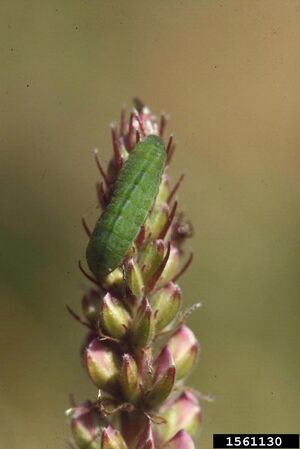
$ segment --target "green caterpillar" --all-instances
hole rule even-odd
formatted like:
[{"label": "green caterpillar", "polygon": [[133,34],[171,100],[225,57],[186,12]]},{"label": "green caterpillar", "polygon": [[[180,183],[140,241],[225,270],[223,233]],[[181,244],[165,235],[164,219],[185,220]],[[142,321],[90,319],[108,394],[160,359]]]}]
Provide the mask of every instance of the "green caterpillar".
[{"label": "green caterpillar", "polygon": [[96,224],[87,247],[86,256],[89,268],[99,280],[103,278],[120,265],[137,236],[144,222],[158,192],[166,159],[166,151],[161,139],[155,135],[150,135],[136,146],[129,156],[116,181],[111,200]]}]

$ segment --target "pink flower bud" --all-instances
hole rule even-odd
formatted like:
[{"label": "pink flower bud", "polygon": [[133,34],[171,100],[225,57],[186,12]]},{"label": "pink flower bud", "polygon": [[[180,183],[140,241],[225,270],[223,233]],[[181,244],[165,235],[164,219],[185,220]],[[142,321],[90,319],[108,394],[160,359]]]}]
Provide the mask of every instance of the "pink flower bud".
[{"label": "pink flower bud", "polygon": [[186,326],[182,325],[171,338],[167,341],[167,346],[171,353],[174,359],[176,368],[176,379],[178,380],[187,375],[195,364],[198,352],[199,346],[195,336],[191,330]]},{"label": "pink flower bud", "polygon": [[93,330],[91,330],[85,335],[80,349],[80,354],[83,365],[85,365],[85,360],[86,350],[89,345],[93,339],[97,338],[98,336],[97,332],[96,332]]},{"label": "pink flower bud", "polygon": [[101,342],[95,337],[88,346],[85,352],[85,360],[88,372],[90,377],[97,387],[104,391],[112,394],[117,392],[119,384],[118,380],[119,376],[119,365],[117,357],[112,349],[108,345]]},{"label": "pink flower bud", "polygon": [[122,436],[118,430],[114,429],[110,426],[109,426],[103,430],[102,434],[101,445],[101,449],[128,449],[128,448]]},{"label": "pink flower bud", "polygon": [[176,371],[173,359],[169,350],[166,346],[160,354],[156,361],[155,370],[153,380],[153,384],[151,389],[146,396],[146,400],[150,407],[155,407],[163,402],[167,398],[171,391],[173,387],[175,380],[175,375]]},{"label": "pink flower bud", "polygon": [[147,420],[144,431],[143,431],[137,444],[136,449],[154,449],[154,442],[152,428],[152,424],[149,418]]},{"label": "pink flower bud", "polygon": [[162,449],[195,449],[195,446],[193,441],[191,437],[183,430],[181,430],[170,440],[164,445],[163,444]]},{"label": "pink flower bud", "polygon": [[84,403],[71,409],[67,410],[66,415],[70,420],[73,437],[75,441],[79,448],[86,449],[98,449],[100,440],[100,432],[101,416],[97,409],[93,408],[91,403],[92,402],[88,401]]},{"label": "pink flower bud", "polygon": [[184,430],[189,433],[190,436],[195,437],[199,431],[202,420],[202,411],[195,395],[188,391],[186,391],[174,400],[165,402],[159,411],[159,415],[163,417],[166,421],[165,426],[156,426],[156,432],[155,432],[157,439],[160,443],[164,443],[167,440],[171,439],[180,430]]}]

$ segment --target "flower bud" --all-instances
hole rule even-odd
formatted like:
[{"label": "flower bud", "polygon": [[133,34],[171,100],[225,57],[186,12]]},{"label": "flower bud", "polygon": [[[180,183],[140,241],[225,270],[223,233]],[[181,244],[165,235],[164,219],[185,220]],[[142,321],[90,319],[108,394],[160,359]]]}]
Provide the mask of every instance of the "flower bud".
[{"label": "flower bud", "polygon": [[166,203],[170,193],[169,182],[168,176],[165,174],[163,174],[161,183],[160,185],[158,194],[155,201],[155,206],[161,205],[162,203]]},{"label": "flower bud", "polygon": [[101,443],[101,449],[128,449],[126,444],[122,436],[118,430],[114,429],[110,426],[106,427],[108,428],[103,429]]},{"label": "flower bud", "polygon": [[129,402],[133,403],[137,402],[139,398],[141,393],[140,384],[140,378],[138,368],[136,363],[132,356],[128,354],[124,354],[122,362],[121,379],[121,387],[124,398]]},{"label": "flower bud", "polygon": [[186,326],[182,325],[171,338],[167,341],[167,346],[171,353],[174,359],[176,368],[176,379],[178,380],[187,375],[194,365],[196,361],[197,356],[199,347],[195,336],[191,330]]},{"label": "flower bud", "polygon": [[98,292],[94,289],[89,289],[87,293],[83,296],[82,301],[82,309],[83,313],[86,318],[91,324],[95,324],[99,316],[101,298]]},{"label": "flower bud", "polygon": [[147,285],[147,283],[163,261],[165,249],[165,245],[163,240],[155,240],[148,243],[139,262],[139,263],[142,268],[142,273],[144,281]]},{"label": "flower bud", "polygon": [[85,361],[86,351],[87,347],[88,347],[92,340],[98,337],[98,333],[96,331],[92,330],[91,330],[84,336],[80,349],[80,354],[83,365],[85,365]]},{"label": "flower bud", "polygon": [[191,437],[184,430],[180,430],[175,436],[164,445],[163,444],[162,449],[195,449],[195,446],[193,441]]},{"label": "flower bud", "polygon": [[137,445],[135,449],[154,449],[154,442],[152,429],[152,425],[150,419],[148,418],[146,423],[145,428],[141,435]]},{"label": "flower bud", "polygon": [[157,238],[164,227],[168,219],[169,213],[169,207],[167,203],[163,203],[163,204],[157,206],[157,205],[154,206],[145,223],[146,230],[147,236],[151,235],[151,239],[155,239]]},{"label": "flower bud", "polygon": [[127,262],[126,267],[126,275],[129,288],[133,294],[136,298],[140,298],[142,295],[144,291],[144,284],[142,275],[140,269],[134,261],[135,260],[131,259]]},{"label": "flower bud", "polygon": [[184,430],[189,433],[190,436],[195,437],[199,431],[202,420],[202,412],[196,396],[189,391],[185,391],[178,397],[175,400],[169,401],[163,405],[159,412],[160,416],[166,420],[166,424],[163,426],[157,426],[156,432],[161,443],[162,443],[171,438],[180,430]]},{"label": "flower bud", "polygon": [[135,348],[144,348],[148,346],[151,341],[153,337],[154,331],[154,317],[152,309],[147,299],[148,298],[144,298],[138,310],[134,321],[132,330],[131,341]]},{"label": "flower bud", "polygon": [[172,245],[168,261],[156,285],[156,288],[159,288],[163,286],[174,278],[178,271],[179,266],[180,262],[180,254],[179,249]]},{"label": "flower bud", "polygon": [[93,409],[90,400],[80,405],[72,408],[66,411],[66,414],[70,421],[73,437],[77,445],[82,449],[99,449],[101,416],[99,412],[94,408]]},{"label": "flower bud", "polygon": [[143,386],[151,385],[152,381],[152,362],[153,358],[152,356],[153,350],[151,346],[150,346],[146,348],[145,348],[140,352],[139,357],[139,372],[142,382]]},{"label": "flower bud", "polygon": [[167,398],[171,391],[173,387],[175,380],[175,373],[176,371],[173,359],[171,354],[167,347],[165,347],[160,354],[156,362],[156,367],[154,375],[152,388],[147,395],[146,400],[150,407],[154,407],[160,404]]},{"label": "flower bud", "polygon": [[92,380],[99,389],[112,394],[118,391],[119,365],[116,355],[108,345],[101,342],[96,338],[88,345],[85,354],[85,359],[88,372]]},{"label": "flower bud", "polygon": [[104,280],[103,281],[103,287],[108,290],[115,293],[122,292],[122,291],[124,287],[124,282],[123,273],[121,269],[120,268],[116,268],[116,269],[106,276]]},{"label": "flower bud", "polygon": [[129,314],[122,302],[116,298],[115,298],[108,292],[103,299],[101,305],[100,322],[105,332],[110,336],[117,339],[121,339],[127,334],[131,319]]},{"label": "flower bud", "polygon": [[169,282],[166,286],[157,291],[154,295],[152,301],[152,305],[154,313],[156,330],[160,331],[170,324],[176,316],[179,310],[181,303],[181,292],[180,288],[175,283]]}]

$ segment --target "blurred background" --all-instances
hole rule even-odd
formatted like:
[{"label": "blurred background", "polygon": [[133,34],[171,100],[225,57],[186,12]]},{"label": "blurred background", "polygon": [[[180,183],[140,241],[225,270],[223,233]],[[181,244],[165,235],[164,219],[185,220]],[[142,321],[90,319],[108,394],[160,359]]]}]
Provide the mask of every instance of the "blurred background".
[{"label": "blurred background", "polygon": [[1,352],[0,386],[1,445],[14,449],[63,449],[70,432],[63,413],[69,405],[68,394],[73,392],[78,402],[97,394],[80,365],[78,350],[85,330],[66,313],[66,302],[79,312],[82,288],[88,284],[77,269],[78,258],[83,259],[87,241],[79,221],[84,214],[91,223],[97,217],[95,186],[98,175],[91,152],[96,146],[106,163],[111,153],[109,122],[118,118],[121,105],[126,102],[130,109],[132,96],[140,96],[156,114],[166,110],[172,115],[168,130],[174,132],[178,144],[171,171],[174,180],[184,171],[187,175],[179,196],[181,207],[194,224],[195,236],[189,243],[195,254],[193,265],[181,280],[186,305],[202,300],[204,306],[188,320],[201,342],[202,351],[198,366],[189,380],[190,384],[215,398],[215,403],[203,403],[205,420],[198,448],[211,448],[212,433],[286,433],[299,431],[300,414],[299,355],[299,210],[300,36],[300,3],[296,0],[160,1],[69,0],[44,2],[1,0],[0,134],[1,206],[0,250],[1,304],[0,348]]}]

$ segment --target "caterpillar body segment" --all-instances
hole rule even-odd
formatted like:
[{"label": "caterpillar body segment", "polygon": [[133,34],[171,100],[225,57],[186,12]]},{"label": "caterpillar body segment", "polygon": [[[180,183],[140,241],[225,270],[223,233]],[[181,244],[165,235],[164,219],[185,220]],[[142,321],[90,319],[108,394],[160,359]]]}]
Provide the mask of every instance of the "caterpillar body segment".
[{"label": "caterpillar body segment", "polygon": [[97,279],[101,279],[122,264],[123,259],[135,240],[146,218],[158,192],[166,159],[166,151],[162,141],[157,135],[150,135],[144,140],[138,143],[129,156],[116,181],[113,193],[110,202],[97,222],[87,247],[86,256],[89,267]]}]

